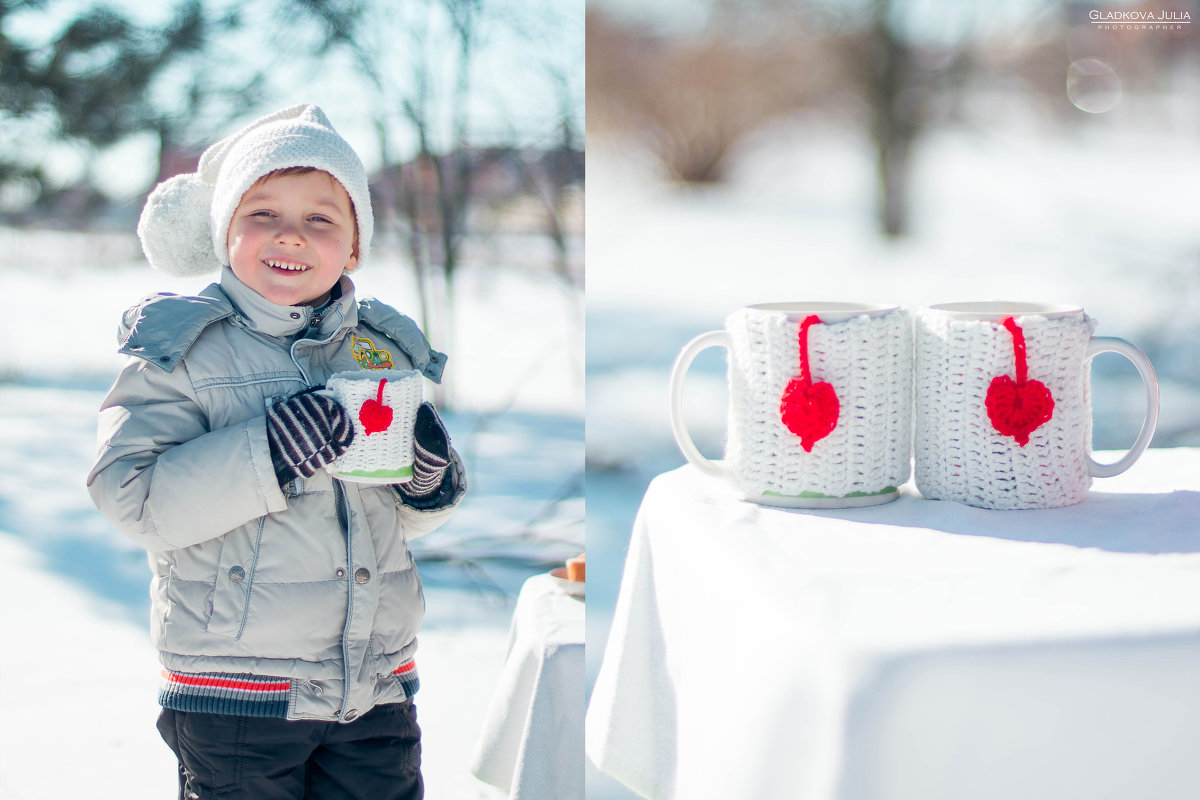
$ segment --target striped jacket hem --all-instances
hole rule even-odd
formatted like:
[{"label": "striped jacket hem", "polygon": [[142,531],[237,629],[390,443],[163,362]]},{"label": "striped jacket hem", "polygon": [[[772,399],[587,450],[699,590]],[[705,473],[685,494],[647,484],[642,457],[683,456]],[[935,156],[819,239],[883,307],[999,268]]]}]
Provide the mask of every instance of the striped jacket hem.
[{"label": "striped jacket hem", "polygon": [[[292,685],[290,678],[231,673],[186,673],[163,669],[158,701],[162,707],[178,711],[221,714],[250,717],[287,718]],[[407,697],[412,697],[420,687],[415,662],[410,659],[392,671],[398,679]]]}]

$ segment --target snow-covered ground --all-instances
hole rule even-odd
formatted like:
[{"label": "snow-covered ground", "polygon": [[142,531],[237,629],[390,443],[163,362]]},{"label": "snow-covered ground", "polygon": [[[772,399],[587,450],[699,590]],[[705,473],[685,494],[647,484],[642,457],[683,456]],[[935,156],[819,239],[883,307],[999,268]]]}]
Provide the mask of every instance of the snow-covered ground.
[{"label": "snow-covered ground", "polygon": [[[116,371],[115,326],[122,310],[152,291],[194,294],[211,279],[169,279],[122,255],[137,250],[121,237],[0,231],[0,285],[8,302],[0,325],[0,572],[0,799],[21,800],[82,796],[127,800],[174,797],[175,761],[155,731],[158,666],[148,635],[148,567],[144,553],[109,526],[92,505],[83,484],[94,455],[97,408]],[[425,580],[428,612],[421,636],[419,718],[424,734],[424,772],[430,800],[487,800],[505,795],[470,776],[468,767],[482,718],[504,659],[513,602],[523,579],[583,549],[582,303],[579,296],[545,274],[524,269],[463,268],[453,343],[450,349],[456,406],[445,416],[453,441],[466,461],[472,491],[448,526],[418,541],[414,548]],[[415,287],[404,267],[380,259],[355,276],[359,288],[416,315]]]},{"label": "snow-covered ground", "polygon": [[[599,668],[634,514],[649,479],[684,462],[671,437],[667,413],[667,378],[676,354],[691,337],[722,326],[727,313],[745,304],[770,301],[833,300],[897,303],[911,309],[938,302],[1003,299],[1079,303],[1099,322],[1098,334],[1127,338],[1147,350],[1160,375],[1163,411],[1154,445],[1200,445],[1200,159],[1194,144],[1200,126],[1192,104],[1178,103],[1132,121],[1089,117],[1073,128],[1041,124],[1027,108],[993,116],[995,124],[930,131],[917,150],[912,199],[913,235],[888,243],[873,229],[874,175],[870,144],[859,130],[805,117],[765,132],[737,153],[729,182],[709,188],[683,188],[658,178],[654,166],[627,143],[591,136],[588,143],[587,250],[588,686]],[[1133,442],[1143,415],[1143,390],[1134,369],[1121,358],[1101,356],[1092,368],[1096,449],[1123,449]],[[685,394],[688,425],[703,453],[720,456],[726,401],[723,352],[711,349],[693,363]],[[589,765],[589,799],[606,800],[632,796]]]}]

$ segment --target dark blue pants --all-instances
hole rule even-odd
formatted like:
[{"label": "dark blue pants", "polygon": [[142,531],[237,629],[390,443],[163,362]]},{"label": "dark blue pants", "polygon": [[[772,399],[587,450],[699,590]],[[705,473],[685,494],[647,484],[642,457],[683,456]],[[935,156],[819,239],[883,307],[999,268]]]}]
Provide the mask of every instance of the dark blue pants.
[{"label": "dark blue pants", "polygon": [[412,700],[378,706],[352,723],[268,719],[163,710],[158,721],[158,730],[179,761],[181,800],[422,800],[424,792],[420,766],[420,733]]}]

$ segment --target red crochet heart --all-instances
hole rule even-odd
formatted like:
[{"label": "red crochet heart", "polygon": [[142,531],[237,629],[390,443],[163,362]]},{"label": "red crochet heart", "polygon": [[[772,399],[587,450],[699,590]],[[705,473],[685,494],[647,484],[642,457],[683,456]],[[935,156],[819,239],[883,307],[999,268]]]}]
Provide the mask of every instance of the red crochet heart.
[{"label": "red crochet heart", "polygon": [[382,379],[379,385],[377,399],[367,399],[360,408],[359,419],[363,426],[365,434],[369,436],[377,432],[385,431],[391,424],[394,412],[392,408],[387,406],[383,402],[383,391],[388,379]]},{"label": "red crochet heart", "polygon": [[1053,417],[1054,403],[1050,390],[1038,380],[1028,380],[1028,366],[1026,342],[1023,330],[1013,317],[1007,317],[1001,322],[1012,338],[1016,381],[1006,375],[994,378],[989,386],[985,399],[986,411],[994,429],[1002,435],[1011,436],[1022,447],[1028,443],[1030,434]]},{"label": "red crochet heart", "polygon": [[799,437],[805,452],[811,452],[815,443],[833,431],[837,424],[839,412],[839,402],[833,387],[827,382],[812,383],[807,377],[794,378],[787,384],[782,397],[780,409],[781,419],[786,428]]},{"label": "red crochet heart", "polygon": [[1054,402],[1051,393],[1044,384],[1036,380],[1028,380],[1020,385],[1006,375],[993,378],[986,395],[985,406],[993,426],[1000,434],[1013,437],[1020,446],[1026,445],[1032,432],[1053,417]]}]

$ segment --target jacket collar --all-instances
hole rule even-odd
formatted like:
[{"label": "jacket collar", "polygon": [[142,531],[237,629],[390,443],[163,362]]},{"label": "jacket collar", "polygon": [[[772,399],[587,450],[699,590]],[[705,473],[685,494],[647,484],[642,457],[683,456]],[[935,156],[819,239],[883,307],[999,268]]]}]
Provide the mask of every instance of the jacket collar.
[{"label": "jacket collar", "polygon": [[340,277],[337,287],[341,289],[341,296],[330,302],[315,320],[315,309],[310,306],[286,306],[272,303],[239,279],[229,266],[224,266],[220,278],[220,288],[233,304],[237,312],[236,320],[246,327],[270,336],[286,338],[305,334],[305,338],[328,339],[342,329],[354,327],[359,320],[354,286],[347,274]]}]

